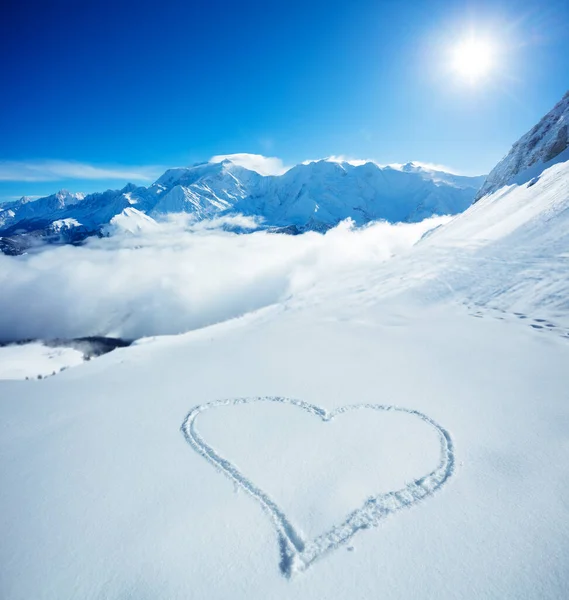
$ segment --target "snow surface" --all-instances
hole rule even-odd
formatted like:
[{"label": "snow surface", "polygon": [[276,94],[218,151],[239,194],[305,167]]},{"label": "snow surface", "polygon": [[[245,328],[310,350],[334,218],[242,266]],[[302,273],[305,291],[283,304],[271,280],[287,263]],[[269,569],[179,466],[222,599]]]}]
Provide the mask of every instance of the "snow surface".
[{"label": "snow surface", "polygon": [[219,155],[210,158],[209,163],[219,163],[228,160],[235,164],[256,172],[261,175],[281,175],[289,169],[284,164],[282,160],[276,157],[266,157],[262,155],[246,153],[235,153],[237,154]]},{"label": "snow surface", "polygon": [[82,225],[76,219],[70,218],[66,218],[64,219],[60,219],[52,222],[51,227],[54,231],[59,231],[75,227],[79,227]]},{"label": "snow surface", "polygon": [[156,226],[156,221],[142,212],[132,207],[127,207],[119,214],[112,218],[108,226],[104,228],[104,233],[111,235],[118,233],[125,232],[133,234],[138,234],[153,230]]},{"label": "snow surface", "polygon": [[474,187],[479,188],[485,181],[486,175],[474,176],[466,176],[453,173],[441,166],[412,161],[404,164],[393,164],[386,166],[404,172],[419,174],[423,179],[464,189],[469,189]]},{"label": "snow surface", "polygon": [[[567,161],[546,169],[535,183],[515,184],[486,197],[451,222],[427,233],[411,250],[389,259],[349,262],[325,277],[309,262],[304,276],[311,283],[242,316],[180,335],[148,338],[41,382],[0,381],[0,468],[1,596],[6,599],[123,598],[289,599],[564,599],[569,593],[569,479],[565,476],[569,459],[569,293],[568,262],[569,168]],[[289,251],[311,239],[326,239],[324,235],[288,237]],[[254,234],[226,239],[269,240]],[[126,250],[118,246],[110,254],[119,260]],[[347,230],[346,239],[357,240],[361,232]],[[20,267],[32,258],[8,258]],[[154,256],[164,266],[172,254]]]},{"label": "snow surface", "polygon": [[83,353],[75,349],[67,347],[50,347],[38,342],[0,347],[0,380],[13,379],[23,379],[50,376],[59,372],[64,369],[82,364],[84,360]]}]

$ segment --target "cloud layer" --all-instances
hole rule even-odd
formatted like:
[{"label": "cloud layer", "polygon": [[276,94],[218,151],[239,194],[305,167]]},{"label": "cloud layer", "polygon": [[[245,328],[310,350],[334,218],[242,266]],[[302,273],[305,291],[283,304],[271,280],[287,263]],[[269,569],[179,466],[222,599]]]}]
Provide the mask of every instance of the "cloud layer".
[{"label": "cloud layer", "polygon": [[186,218],[158,224],[150,230],[135,234],[117,231],[111,238],[92,239],[84,246],[49,247],[37,253],[16,257],[0,256],[0,342],[31,338],[79,337],[89,335],[106,335],[134,338],[151,335],[179,333],[238,316],[310,291],[316,283],[337,281],[339,273],[367,264],[372,266],[410,248],[425,232],[449,219],[444,217],[413,224],[376,223],[356,230],[346,221],[324,235],[312,232],[297,237],[259,232],[238,235],[224,230],[228,225],[248,226],[246,222],[191,223]]},{"label": "cloud layer", "polygon": [[218,163],[224,160],[230,160],[235,164],[256,172],[262,175],[281,175],[287,171],[291,167],[286,167],[281,159],[276,157],[266,157],[262,155],[243,153],[219,155],[211,157],[209,162]]}]

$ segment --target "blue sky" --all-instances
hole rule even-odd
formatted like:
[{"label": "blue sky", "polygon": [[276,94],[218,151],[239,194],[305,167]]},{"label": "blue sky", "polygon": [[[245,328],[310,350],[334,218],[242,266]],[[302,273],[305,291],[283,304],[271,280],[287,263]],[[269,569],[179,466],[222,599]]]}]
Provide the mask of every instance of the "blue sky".
[{"label": "blue sky", "polygon": [[[147,184],[166,167],[203,161],[214,155],[245,152],[281,157],[285,165],[332,155],[374,159],[382,163],[415,160],[445,165],[468,174],[486,173],[524,132],[557,102],[569,86],[569,4],[566,0],[486,2],[353,0],[349,2],[311,0],[262,2],[127,1],[41,0],[7,0],[0,10],[1,81],[0,108],[0,200],[22,195],[43,195],[64,188],[87,192],[124,185],[129,180]],[[491,40],[495,48],[494,64],[486,79],[473,86],[448,69],[453,48],[472,31]]]}]

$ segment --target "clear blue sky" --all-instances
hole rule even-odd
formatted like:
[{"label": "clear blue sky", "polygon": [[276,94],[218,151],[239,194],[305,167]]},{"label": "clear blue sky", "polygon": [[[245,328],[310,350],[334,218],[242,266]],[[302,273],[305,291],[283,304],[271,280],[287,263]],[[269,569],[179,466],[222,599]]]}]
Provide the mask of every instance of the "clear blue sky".
[{"label": "clear blue sky", "polygon": [[[442,164],[470,174],[487,172],[519,136],[548,111],[569,87],[569,4],[566,0],[467,2],[444,1],[316,0],[213,2],[186,0],[145,1],[5,0],[0,11],[0,198],[51,193],[62,187],[83,192],[122,186],[128,179],[151,180],[159,168],[207,160],[211,155],[244,152],[278,156],[287,164],[332,155],[374,159],[383,163],[413,160]],[[494,69],[480,85],[471,86],[448,71],[451,48],[472,29],[492,38],[498,49]]]}]

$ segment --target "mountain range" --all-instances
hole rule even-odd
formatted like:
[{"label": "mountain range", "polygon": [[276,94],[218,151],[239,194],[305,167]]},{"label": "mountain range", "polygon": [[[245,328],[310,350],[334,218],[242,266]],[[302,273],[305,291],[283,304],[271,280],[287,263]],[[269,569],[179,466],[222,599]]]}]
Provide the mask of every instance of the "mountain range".
[{"label": "mountain range", "polygon": [[239,214],[258,217],[262,227],[290,233],[299,233],[309,230],[324,231],[349,217],[359,225],[375,220],[386,220],[390,222],[415,222],[434,215],[455,214],[467,209],[485,178],[456,175],[411,162],[403,165],[381,166],[373,162],[327,159],[300,164],[279,175],[264,175],[240,165],[229,157],[217,162],[209,162],[187,167],[169,169],[149,187],[138,187],[130,183],[122,189],[86,195],[63,191],[33,201],[25,197],[0,207],[0,248],[7,254],[19,254],[35,242],[76,243],[91,235],[102,235],[106,225],[119,215],[124,219],[141,219],[141,213],[152,219],[160,219],[172,213],[188,213],[199,220],[230,214]]},{"label": "mountain range", "polygon": [[569,158],[569,91],[537,124],[514,144],[509,152],[487,176],[472,177],[453,174],[415,162],[383,166],[371,161],[350,161],[331,158],[299,164],[281,174],[271,176],[242,165],[243,154],[230,155],[192,166],[169,169],[148,188],[129,184],[125,188],[86,195],[62,190],[52,195],[34,200],[24,197],[17,201],[0,205],[0,250],[7,254],[20,254],[38,243],[79,243],[89,236],[109,234],[109,224],[119,223],[122,229],[131,229],[140,223],[163,219],[173,213],[187,213],[197,220],[236,214],[256,217],[259,227],[278,232],[295,234],[311,230],[323,232],[349,217],[359,226],[378,219],[393,222],[416,222],[435,215],[454,215],[462,212],[473,203],[507,185],[535,184],[544,169]]},{"label": "mountain range", "polygon": [[[249,600],[435,599],[440,600],[558,600],[569,597],[569,399],[569,159],[564,157],[566,113],[561,104],[518,143],[492,173],[480,200],[406,249],[384,259],[368,251],[367,241],[380,246],[382,230],[415,228],[386,226],[309,236],[183,236],[190,249],[168,237],[159,247],[103,243],[0,259],[0,340],[83,337],[137,339],[98,358],[82,356],[75,340],[71,349],[33,343],[0,347],[0,532],[1,599],[183,600],[190,598]],[[380,181],[425,174],[380,172],[369,166],[322,164],[296,168],[296,175],[269,180],[226,163],[170,171],[146,191],[134,188],[83,198],[64,193],[47,200],[60,227],[95,225],[120,210],[111,220],[150,220],[170,210],[186,209],[202,218],[246,206],[253,211],[265,210],[270,223],[307,222],[301,210],[327,187],[301,188],[300,198],[286,196],[289,212],[281,212],[277,191],[299,191],[298,175],[338,172],[337,194],[351,190],[342,180],[359,182],[341,209],[365,205],[367,172]],[[397,217],[421,218],[417,206],[389,188],[399,201]],[[332,203],[325,209],[337,219],[344,213]],[[19,209],[34,215],[32,202]],[[254,274],[242,267],[260,263]],[[253,182],[261,196],[250,198]],[[271,252],[284,261],[266,261]]]}]

